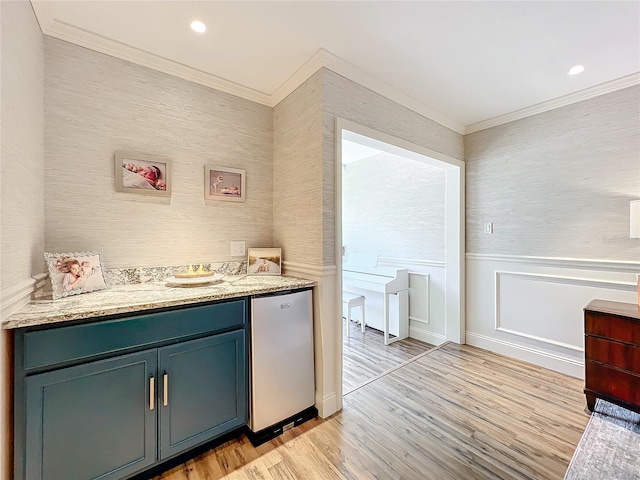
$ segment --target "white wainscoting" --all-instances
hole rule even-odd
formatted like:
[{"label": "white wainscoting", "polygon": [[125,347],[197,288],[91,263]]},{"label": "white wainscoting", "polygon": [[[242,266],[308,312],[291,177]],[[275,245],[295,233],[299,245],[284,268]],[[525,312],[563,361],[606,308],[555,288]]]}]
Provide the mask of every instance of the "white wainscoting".
[{"label": "white wainscoting", "polygon": [[[445,262],[401,258],[379,257],[378,266],[405,268],[409,269],[409,336],[434,345],[439,345],[446,341],[445,330],[446,311],[445,304]],[[381,329],[383,315],[382,304],[382,294],[365,291],[357,291],[367,297],[366,308],[366,316],[367,324],[375,328]],[[391,319],[391,325],[394,326],[394,318],[392,314]],[[393,302],[390,309],[394,312]],[[397,332],[397,317],[395,323]]]},{"label": "white wainscoting", "polygon": [[491,255],[467,254],[467,296],[466,339],[467,343],[529,362],[580,378],[584,376],[583,346],[584,342],[583,307],[594,298],[632,303],[636,301],[635,290],[635,272],[640,271],[640,263],[578,259],[562,259]]}]

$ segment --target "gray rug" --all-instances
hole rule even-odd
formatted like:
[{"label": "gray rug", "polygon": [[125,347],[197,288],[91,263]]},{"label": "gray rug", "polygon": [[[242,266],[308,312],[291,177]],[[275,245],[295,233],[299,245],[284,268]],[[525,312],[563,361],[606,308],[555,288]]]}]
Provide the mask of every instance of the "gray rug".
[{"label": "gray rug", "polygon": [[640,414],[633,412],[597,398],[593,414],[575,451],[564,478],[568,480],[640,480]]}]

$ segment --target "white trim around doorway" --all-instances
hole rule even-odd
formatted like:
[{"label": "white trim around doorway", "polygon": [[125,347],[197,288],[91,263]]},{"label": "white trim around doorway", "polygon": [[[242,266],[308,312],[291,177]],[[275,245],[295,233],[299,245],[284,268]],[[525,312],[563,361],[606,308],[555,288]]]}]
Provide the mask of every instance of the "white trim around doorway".
[{"label": "white trim around doorway", "polygon": [[[428,163],[446,170],[446,217],[445,238],[446,299],[445,340],[461,344],[465,342],[465,165],[463,161],[407,141],[372,129],[342,118],[336,118],[336,127],[335,156],[336,160],[335,215],[336,227],[335,254],[337,270],[336,281],[336,312],[341,311],[342,273],[341,257],[342,257],[342,142],[345,139],[385,152]],[[335,372],[342,382],[342,335],[337,340],[339,344],[336,349],[338,354],[337,365],[339,372]]]}]

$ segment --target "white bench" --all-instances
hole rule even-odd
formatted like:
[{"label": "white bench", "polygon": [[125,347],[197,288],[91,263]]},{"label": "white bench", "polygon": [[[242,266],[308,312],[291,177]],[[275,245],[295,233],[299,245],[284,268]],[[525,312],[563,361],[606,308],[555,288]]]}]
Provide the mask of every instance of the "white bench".
[{"label": "white bench", "polygon": [[365,297],[362,295],[342,291],[342,301],[347,307],[347,322],[346,326],[347,332],[347,337],[351,337],[350,336],[351,309],[357,307],[361,307],[361,330],[363,334],[365,331]]}]

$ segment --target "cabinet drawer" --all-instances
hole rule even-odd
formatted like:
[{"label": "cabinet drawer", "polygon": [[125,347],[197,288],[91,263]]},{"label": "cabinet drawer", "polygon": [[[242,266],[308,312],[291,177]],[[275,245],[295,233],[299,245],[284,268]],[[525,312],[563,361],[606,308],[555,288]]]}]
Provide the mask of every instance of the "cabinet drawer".
[{"label": "cabinet drawer", "polygon": [[242,299],[222,303],[184,308],[177,310],[146,314],[114,320],[108,320],[78,325],[28,332],[24,333],[24,371],[70,362],[89,359],[94,356],[115,353],[131,348],[151,345],[156,343],[224,330],[245,324],[247,317],[247,299]]},{"label": "cabinet drawer", "polygon": [[588,336],[585,339],[585,351],[586,359],[599,362],[640,374],[640,348],[635,346],[611,341],[596,337]]},{"label": "cabinet drawer", "polygon": [[587,311],[585,314],[585,333],[588,335],[593,335],[638,345],[640,342],[640,329],[638,320],[623,317],[619,317]]},{"label": "cabinet drawer", "polygon": [[585,362],[586,372],[586,388],[596,392],[604,393],[611,396],[629,403],[640,406],[640,376],[618,370],[588,360]]}]

